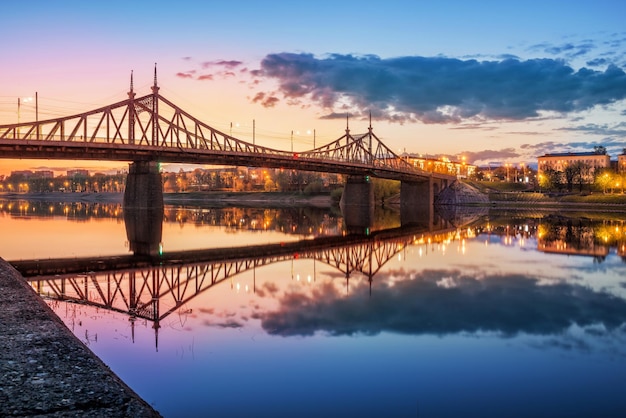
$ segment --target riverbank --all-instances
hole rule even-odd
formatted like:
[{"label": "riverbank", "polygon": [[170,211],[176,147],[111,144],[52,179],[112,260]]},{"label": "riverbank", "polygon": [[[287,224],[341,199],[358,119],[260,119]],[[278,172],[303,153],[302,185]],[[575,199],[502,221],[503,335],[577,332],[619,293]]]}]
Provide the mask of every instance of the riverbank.
[{"label": "riverbank", "polygon": [[460,181],[456,181],[441,193],[436,203],[441,206],[465,206],[486,207],[510,210],[525,210],[529,209],[550,211],[569,210],[588,210],[604,212],[626,212],[626,195],[618,194],[550,194],[528,191],[501,191],[475,187],[475,185]]},{"label": "riverbank", "polygon": [[160,417],[158,413],[135,393],[83,344],[79,341],[38,295],[29,286],[16,270],[0,258],[0,375],[2,379],[0,386],[0,416],[7,417],[37,416],[42,417]]}]

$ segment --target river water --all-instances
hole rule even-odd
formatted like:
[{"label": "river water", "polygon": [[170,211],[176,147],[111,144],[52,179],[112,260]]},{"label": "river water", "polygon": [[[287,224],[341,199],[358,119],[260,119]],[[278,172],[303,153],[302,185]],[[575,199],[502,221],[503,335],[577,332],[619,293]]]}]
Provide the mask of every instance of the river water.
[{"label": "river water", "polygon": [[[279,209],[186,207],[167,206],[162,220],[160,242],[152,243],[158,264],[70,274],[55,273],[27,279],[72,331],[122,379],[165,417],[317,417],[322,416],[405,417],[621,417],[626,416],[626,214],[618,213],[482,212],[446,215],[433,225],[404,227],[394,211],[377,212],[373,226],[355,234],[337,211],[306,208]],[[108,260],[130,254],[129,229],[120,204],[0,201],[0,256],[9,261],[57,258]]]}]

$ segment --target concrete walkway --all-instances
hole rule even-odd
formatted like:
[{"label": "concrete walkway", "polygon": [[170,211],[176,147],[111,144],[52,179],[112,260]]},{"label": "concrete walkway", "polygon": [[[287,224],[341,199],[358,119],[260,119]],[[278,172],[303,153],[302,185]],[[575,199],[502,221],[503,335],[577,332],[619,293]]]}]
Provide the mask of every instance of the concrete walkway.
[{"label": "concrete walkway", "polygon": [[81,343],[25,281],[17,271],[0,258],[0,417],[156,417],[161,416],[118,378],[109,368]]}]

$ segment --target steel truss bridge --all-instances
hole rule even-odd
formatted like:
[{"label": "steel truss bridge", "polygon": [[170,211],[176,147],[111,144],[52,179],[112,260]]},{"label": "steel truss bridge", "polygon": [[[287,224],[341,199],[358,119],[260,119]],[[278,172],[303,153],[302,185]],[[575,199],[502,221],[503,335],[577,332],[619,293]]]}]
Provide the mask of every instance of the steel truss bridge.
[{"label": "steel truss bridge", "polygon": [[151,94],[139,97],[134,92],[132,74],[128,99],[80,114],[53,119],[5,125],[0,125],[0,158],[14,158],[136,161],[152,161],[172,163],[216,164],[223,165],[293,169],[308,171],[336,173],[347,175],[363,175],[412,182],[421,182],[429,178],[452,180],[455,176],[424,171],[415,167],[389,149],[373,132],[371,121],[367,133],[352,135],[347,125],[345,134],[335,141],[314,149],[297,153],[264,147],[235,138],[204,123],[159,94],[155,66],[154,81]]},{"label": "steel truss bridge", "polygon": [[177,252],[157,257],[126,256],[91,259],[76,259],[28,260],[10,262],[30,283],[37,292],[45,298],[93,306],[128,315],[132,319],[142,319],[153,322],[156,331],[159,327],[159,323],[198,295],[221,283],[232,281],[234,277],[261,267],[276,263],[298,259],[309,259],[324,263],[342,272],[347,285],[352,275],[359,273],[366,277],[371,285],[373,278],[388,261],[411,245],[449,242],[458,238],[459,232],[453,228],[443,229],[437,232],[424,232],[423,228],[412,227],[377,231],[369,235],[318,238],[291,243],[205,250]]}]

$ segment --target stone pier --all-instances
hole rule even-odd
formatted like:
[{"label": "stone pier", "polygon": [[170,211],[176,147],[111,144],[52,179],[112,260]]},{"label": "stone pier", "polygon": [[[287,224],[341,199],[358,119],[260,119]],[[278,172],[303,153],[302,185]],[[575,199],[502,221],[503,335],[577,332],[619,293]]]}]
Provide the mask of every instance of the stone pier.
[{"label": "stone pier", "polygon": [[129,165],[129,172],[127,176],[123,202],[124,207],[141,208],[163,208],[163,190],[161,174],[159,171],[159,166],[157,162],[151,161],[136,161]]}]

